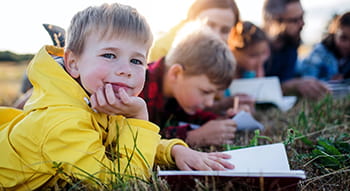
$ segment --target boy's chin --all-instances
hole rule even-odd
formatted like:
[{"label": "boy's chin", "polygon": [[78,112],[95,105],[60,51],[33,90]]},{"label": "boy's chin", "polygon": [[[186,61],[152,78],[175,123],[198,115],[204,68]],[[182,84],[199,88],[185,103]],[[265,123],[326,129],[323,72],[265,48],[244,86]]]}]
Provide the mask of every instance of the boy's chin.
[{"label": "boy's chin", "polygon": [[187,114],[189,115],[193,115],[197,113],[197,110],[191,109],[192,108],[187,108],[185,109],[184,109]]}]

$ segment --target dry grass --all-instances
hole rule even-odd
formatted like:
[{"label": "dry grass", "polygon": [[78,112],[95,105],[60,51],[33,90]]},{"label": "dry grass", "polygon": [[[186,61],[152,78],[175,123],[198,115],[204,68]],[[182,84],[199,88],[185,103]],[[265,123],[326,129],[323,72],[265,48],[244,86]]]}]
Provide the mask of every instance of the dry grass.
[{"label": "dry grass", "polygon": [[11,105],[20,94],[21,81],[27,65],[27,62],[22,63],[8,62],[0,62],[0,105],[3,106],[7,106]]}]

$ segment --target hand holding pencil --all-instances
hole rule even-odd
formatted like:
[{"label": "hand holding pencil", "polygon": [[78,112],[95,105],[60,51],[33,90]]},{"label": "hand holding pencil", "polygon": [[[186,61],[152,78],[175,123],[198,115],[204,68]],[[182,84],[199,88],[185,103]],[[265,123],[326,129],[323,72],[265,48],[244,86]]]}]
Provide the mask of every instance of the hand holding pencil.
[{"label": "hand holding pencil", "polygon": [[232,97],[233,101],[233,104],[231,109],[230,107],[227,111],[227,116],[231,117],[235,115],[240,111],[242,110],[247,112],[252,113],[255,111],[254,104],[255,106],[255,100],[250,97],[250,96],[243,94],[236,95]]}]

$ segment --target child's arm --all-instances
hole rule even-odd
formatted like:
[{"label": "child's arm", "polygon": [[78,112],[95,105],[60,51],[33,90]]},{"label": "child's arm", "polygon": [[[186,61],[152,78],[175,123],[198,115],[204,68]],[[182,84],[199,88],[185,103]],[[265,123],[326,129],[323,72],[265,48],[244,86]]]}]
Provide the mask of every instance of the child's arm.
[{"label": "child's arm", "polygon": [[326,95],[330,93],[330,89],[324,83],[317,79],[313,78],[295,78],[290,80],[289,80],[282,83],[282,86],[281,84],[283,94],[295,94],[300,95],[304,97],[317,100],[322,98]]},{"label": "child's arm", "polygon": [[[217,119],[217,116],[210,112],[199,111],[188,120],[188,124],[178,125],[179,126],[164,125],[163,131],[164,138],[170,139],[175,137],[179,138],[183,140],[191,146],[199,146],[197,147],[204,146],[213,145],[232,144],[233,139],[235,136],[237,126],[234,120],[230,119]],[[195,123],[197,122],[192,119],[196,119],[198,123],[204,122],[202,126],[197,125],[197,128]]]},{"label": "child's arm", "polygon": [[216,152],[208,153],[196,151],[182,145],[174,145],[171,151],[172,157],[175,159],[176,165],[180,170],[220,170],[233,169],[235,166],[224,159],[230,159],[230,155],[222,153]]},{"label": "child's arm", "polygon": [[215,120],[211,120],[202,125],[201,127],[193,130],[188,131],[186,139],[186,143],[187,143],[192,146],[203,146],[212,145],[231,144],[235,135],[236,129],[236,124],[234,120],[230,119],[219,119]]},{"label": "child's arm", "polygon": [[111,115],[122,115],[129,118],[135,118],[139,119],[148,120],[147,106],[145,102],[142,98],[135,96],[130,96],[126,93],[124,89],[120,88],[119,92],[115,93],[111,85],[107,83],[104,88],[100,88],[96,93],[92,95],[90,99],[91,103],[91,107],[99,112],[105,113]]}]

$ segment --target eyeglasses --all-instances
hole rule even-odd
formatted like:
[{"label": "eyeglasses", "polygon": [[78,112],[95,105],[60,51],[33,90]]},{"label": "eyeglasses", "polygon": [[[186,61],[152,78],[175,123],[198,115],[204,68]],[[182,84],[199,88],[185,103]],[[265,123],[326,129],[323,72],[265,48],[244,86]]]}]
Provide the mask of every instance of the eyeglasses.
[{"label": "eyeglasses", "polygon": [[304,15],[302,15],[297,17],[291,18],[280,18],[277,20],[281,23],[295,23],[293,24],[301,22],[304,20]]}]

